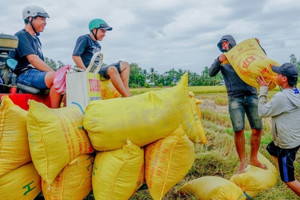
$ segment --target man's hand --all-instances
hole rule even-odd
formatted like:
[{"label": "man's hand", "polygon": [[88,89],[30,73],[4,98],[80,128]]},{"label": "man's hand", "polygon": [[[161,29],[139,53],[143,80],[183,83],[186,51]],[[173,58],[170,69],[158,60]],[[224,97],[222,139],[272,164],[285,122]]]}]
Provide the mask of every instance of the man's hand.
[{"label": "man's hand", "polygon": [[269,86],[270,82],[268,83],[267,83],[262,75],[259,75],[256,79],[259,85],[262,86]]},{"label": "man's hand", "polygon": [[227,60],[226,56],[223,54],[222,54],[219,56],[219,60],[222,64],[223,61]]}]

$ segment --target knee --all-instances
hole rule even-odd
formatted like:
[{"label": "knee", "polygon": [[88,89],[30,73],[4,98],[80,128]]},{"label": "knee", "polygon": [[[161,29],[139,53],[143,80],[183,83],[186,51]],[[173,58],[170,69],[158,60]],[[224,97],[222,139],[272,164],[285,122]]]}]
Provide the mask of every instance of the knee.
[{"label": "knee", "polygon": [[252,134],[255,136],[260,136],[262,134],[262,130],[258,129],[252,129]]},{"label": "knee", "polygon": [[107,73],[110,77],[114,75],[119,74],[119,73],[116,67],[114,66],[110,66],[107,71]]},{"label": "knee", "polygon": [[121,69],[123,69],[126,70],[124,69],[130,70],[130,66],[128,62],[124,61],[121,61],[120,64]]},{"label": "knee", "polygon": [[48,88],[49,88],[53,85],[55,74],[55,72],[51,71],[49,72],[47,72],[45,78],[45,83]]}]

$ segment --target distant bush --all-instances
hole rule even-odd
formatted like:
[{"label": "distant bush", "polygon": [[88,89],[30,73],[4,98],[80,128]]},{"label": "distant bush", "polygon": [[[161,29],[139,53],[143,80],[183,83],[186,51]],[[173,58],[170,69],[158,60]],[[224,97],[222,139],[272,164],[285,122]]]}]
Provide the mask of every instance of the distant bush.
[{"label": "distant bush", "polygon": [[132,88],[136,88],[136,84],[134,83],[133,83],[129,86]]}]

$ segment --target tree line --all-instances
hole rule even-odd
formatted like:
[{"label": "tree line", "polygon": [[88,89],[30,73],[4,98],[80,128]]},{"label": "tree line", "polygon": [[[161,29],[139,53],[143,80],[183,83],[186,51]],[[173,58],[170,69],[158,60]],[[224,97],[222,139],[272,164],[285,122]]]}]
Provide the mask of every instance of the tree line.
[{"label": "tree line", "polygon": [[[205,66],[203,70],[198,74],[198,73],[187,70],[180,69],[176,70],[173,68],[161,74],[159,74],[152,66],[149,71],[140,67],[135,63],[130,64],[130,65],[130,74],[129,83],[130,87],[134,88],[139,87],[154,87],[173,86],[177,83],[181,76],[186,72],[188,72],[188,78],[189,86],[202,86],[221,85],[223,80],[221,73],[219,73],[214,77],[209,77],[209,67]],[[59,68],[64,65],[61,61],[56,62],[52,59],[45,57],[45,61],[50,67],[56,71]],[[290,54],[290,63],[294,64],[298,69],[300,73],[300,60],[298,60],[294,54]]]}]

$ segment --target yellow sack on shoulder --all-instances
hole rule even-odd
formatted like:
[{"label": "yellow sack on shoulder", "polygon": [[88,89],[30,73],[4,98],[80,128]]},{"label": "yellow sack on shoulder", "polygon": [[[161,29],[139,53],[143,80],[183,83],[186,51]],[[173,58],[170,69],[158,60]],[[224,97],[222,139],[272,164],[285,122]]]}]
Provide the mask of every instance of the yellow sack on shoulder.
[{"label": "yellow sack on shoulder", "polygon": [[29,109],[27,117],[27,124],[29,145],[33,163],[34,163],[35,167],[43,179],[49,184],[50,184],[64,167],[79,155],[92,153],[94,151],[92,147],[86,132],[85,131],[82,124],[83,118],[83,113],[80,108],[76,106],[72,106],[56,109],[51,109],[41,103],[31,100],[29,103]]},{"label": "yellow sack on shoulder", "polygon": [[251,197],[255,196],[256,194],[277,184],[278,174],[278,172],[275,166],[266,158],[261,154],[259,152],[258,156],[258,160],[267,166],[267,170],[263,169],[250,165],[246,168],[244,173],[234,175],[230,180],[238,186]]},{"label": "yellow sack on shoulder", "polygon": [[31,158],[29,150],[28,137],[27,131],[26,122],[27,111],[23,110],[19,106],[15,105],[12,101],[8,96],[4,96],[1,103],[0,112],[0,176],[1,176],[31,161]]},{"label": "yellow sack on shoulder", "polygon": [[173,134],[167,137],[150,144],[145,147],[145,177],[147,185],[149,189],[150,194],[154,200],[159,200],[163,198],[166,193],[186,175],[192,166],[194,162],[195,152],[194,145],[185,134],[181,126],[173,133]]},{"label": "yellow sack on shoulder", "polygon": [[190,181],[179,188],[178,192],[181,194],[190,194],[201,200],[246,200],[246,197],[241,189],[236,185],[228,180],[221,177],[213,176],[204,176],[197,179]]},{"label": "yellow sack on shoulder", "polygon": [[275,80],[276,76],[275,72],[272,71],[271,66],[273,65],[280,66],[280,64],[272,59],[268,58],[260,46],[256,38],[252,38],[243,41],[231,49],[227,52],[225,54],[229,62],[232,66],[240,78],[249,85],[254,87],[259,88],[259,84],[257,82],[256,78],[261,74],[267,82],[271,82],[269,86],[270,90],[274,88],[276,84]]},{"label": "yellow sack on shoulder", "polygon": [[192,115],[188,102],[188,93],[187,86],[188,78],[186,73],[176,87],[163,89],[159,91],[152,91],[131,97],[102,100],[97,100],[93,101],[87,106],[83,124],[88,133],[94,148],[99,151],[104,151],[122,148],[128,139],[133,143],[141,147],[169,135],[176,130],[179,125],[184,122],[187,115]]},{"label": "yellow sack on shoulder", "polygon": [[100,200],[102,199],[107,200],[125,200],[129,199],[138,188],[143,184],[144,180],[144,150],[128,141],[128,144],[121,149],[110,151],[102,152],[98,152],[95,159],[93,173],[92,181],[93,191],[95,199]]},{"label": "yellow sack on shoulder", "polygon": [[89,194],[92,189],[92,173],[94,157],[93,155],[81,155],[73,160],[63,169],[52,183],[53,184],[48,184],[47,182],[42,180],[42,187],[43,195],[46,200],[81,200],[85,198]]},{"label": "yellow sack on shoulder", "polygon": [[40,193],[41,189],[41,179],[39,175],[31,162],[27,164],[22,166],[0,177],[0,199],[3,200],[32,200]]}]

